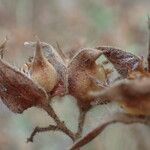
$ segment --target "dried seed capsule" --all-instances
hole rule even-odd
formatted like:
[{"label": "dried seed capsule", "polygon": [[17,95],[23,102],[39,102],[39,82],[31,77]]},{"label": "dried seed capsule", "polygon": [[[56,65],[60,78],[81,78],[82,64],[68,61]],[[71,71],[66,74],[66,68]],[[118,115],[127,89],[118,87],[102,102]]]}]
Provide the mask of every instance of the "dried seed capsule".
[{"label": "dried seed capsule", "polygon": [[69,63],[68,68],[68,89],[70,94],[74,96],[77,100],[79,105],[82,109],[86,109],[90,108],[90,103],[94,98],[95,97],[90,95],[91,92],[95,92],[101,90],[103,87],[98,86],[93,80],[93,79],[98,80],[103,83],[104,83],[106,79],[106,75],[104,70],[97,65],[95,61],[102,53],[101,51],[94,49],[82,49],[78,54],[74,56],[71,62]]},{"label": "dried seed capsule", "polygon": [[38,41],[36,46],[36,50],[34,58],[32,63],[31,68],[30,75],[31,73],[31,78],[42,87],[44,88],[47,93],[51,92],[53,88],[54,88],[57,83],[57,73],[55,69],[48,61],[44,56],[41,50],[41,46],[39,41]]},{"label": "dried seed capsule", "polygon": [[[67,84],[67,79],[66,75],[67,73],[67,69],[65,63],[64,63],[62,58],[61,57],[54,48],[50,45],[44,42],[40,42],[40,44],[43,50],[44,50],[44,54],[46,57],[46,58],[49,62],[55,69],[57,71],[58,81],[59,83],[58,84],[59,88],[61,84],[62,85],[61,89],[62,89],[60,94],[58,94],[59,93],[54,91],[53,90],[52,95],[55,95],[56,92],[59,96],[60,95],[62,95],[68,93],[68,89],[66,88],[68,88],[66,82]],[[30,48],[35,47],[36,47],[36,42],[25,42],[24,44],[25,46]],[[57,89],[57,85],[54,90],[61,91],[60,90],[60,89],[58,90]]]}]

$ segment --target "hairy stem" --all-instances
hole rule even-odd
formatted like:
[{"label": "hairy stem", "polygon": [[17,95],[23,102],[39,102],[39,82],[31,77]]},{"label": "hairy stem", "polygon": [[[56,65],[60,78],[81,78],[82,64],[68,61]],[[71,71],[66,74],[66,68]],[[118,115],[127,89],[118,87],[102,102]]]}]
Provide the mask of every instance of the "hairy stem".
[{"label": "hairy stem", "polygon": [[35,128],[28,139],[27,138],[27,142],[33,142],[34,137],[37,133],[51,131],[56,131],[60,130],[57,126],[53,125],[49,125],[48,127],[35,127]]},{"label": "hairy stem", "polygon": [[56,123],[59,130],[60,130],[70,137],[72,140],[73,141],[75,141],[75,134],[70,130],[69,130],[63,121],[61,121],[57,115],[54,110],[51,106],[52,105],[46,105],[42,107],[48,114],[48,115],[52,117]]},{"label": "hairy stem", "polygon": [[59,118],[55,112],[51,105],[46,105],[41,107],[47,112],[49,116],[53,118],[57,125],[58,124],[63,123]]},{"label": "hairy stem", "polygon": [[83,110],[79,108],[79,112],[78,125],[78,129],[76,135],[76,139],[78,139],[82,136],[84,124],[85,123],[85,119],[87,111],[83,111]]}]

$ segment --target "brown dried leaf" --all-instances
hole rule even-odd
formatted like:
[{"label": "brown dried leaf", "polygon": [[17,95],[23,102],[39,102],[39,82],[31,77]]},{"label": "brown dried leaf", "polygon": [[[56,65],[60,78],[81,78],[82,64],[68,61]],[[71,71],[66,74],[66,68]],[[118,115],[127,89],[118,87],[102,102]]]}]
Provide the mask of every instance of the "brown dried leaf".
[{"label": "brown dried leaf", "polygon": [[139,70],[141,70],[142,66],[142,60],[138,57],[130,53],[116,48],[104,46],[100,47],[97,47],[97,49],[103,51],[103,53],[107,58],[113,65],[118,72],[122,77],[126,78],[128,74],[128,71]]},{"label": "brown dried leaf", "polygon": [[39,106],[43,105],[47,103],[47,96],[44,90],[40,88],[31,80],[23,74],[18,71],[17,71],[5,63],[1,60],[0,61],[0,96],[4,104],[6,104],[8,108],[12,111],[16,113],[21,113],[28,108],[32,107],[33,106]]}]

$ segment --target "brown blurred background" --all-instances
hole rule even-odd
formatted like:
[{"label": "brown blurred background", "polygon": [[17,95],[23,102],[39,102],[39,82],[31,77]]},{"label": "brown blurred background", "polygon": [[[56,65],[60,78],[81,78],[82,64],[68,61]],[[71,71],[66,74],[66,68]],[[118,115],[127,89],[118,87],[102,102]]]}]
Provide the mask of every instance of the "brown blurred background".
[{"label": "brown blurred background", "polygon": [[[77,49],[81,47],[94,47],[100,45],[109,45],[125,49],[140,56],[147,56],[148,38],[147,17],[150,12],[150,0],[72,0],[0,0],[0,41],[3,41],[6,35],[8,36],[9,40],[8,47],[5,56],[5,60],[18,67],[26,61],[28,57],[33,55],[33,50],[22,47],[25,41],[35,41],[34,34],[38,35],[41,40],[49,43],[56,47],[56,42],[58,42],[60,46],[64,51],[68,51],[71,49]],[[26,140],[33,128],[37,125],[45,126],[49,124],[51,120],[46,113],[38,109],[34,108],[28,110],[22,115],[16,115],[12,113],[0,102],[0,150],[64,150],[72,144],[71,140],[61,133],[57,132],[42,133],[36,136],[34,143],[27,144]],[[92,142],[82,149],[89,150],[150,150],[150,128],[140,124],[134,125],[126,125],[116,124],[118,125],[113,125],[105,130],[102,135],[98,137]],[[75,103],[72,97],[64,97],[61,101],[55,102],[54,106],[60,116],[65,120],[67,124],[72,130],[76,130],[76,122],[78,115]],[[90,112],[86,120],[84,134],[99,124],[104,115],[117,110],[117,107],[111,106],[98,107]]]}]

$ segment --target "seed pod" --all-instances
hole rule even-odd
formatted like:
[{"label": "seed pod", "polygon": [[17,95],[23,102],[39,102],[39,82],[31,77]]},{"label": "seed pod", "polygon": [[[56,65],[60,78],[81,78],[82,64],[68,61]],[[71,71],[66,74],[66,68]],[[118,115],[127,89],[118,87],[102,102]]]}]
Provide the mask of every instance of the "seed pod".
[{"label": "seed pod", "polygon": [[75,55],[71,61],[68,66],[68,89],[70,94],[74,96],[77,100],[79,105],[81,108],[86,110],[86,109],[90,108],[90,102],[95,98],[88,93],[92,92],[95,92],[101,90],[103,87],[98,86],[91,78],[91,77],[96,79],[94,80],[99,80],[99,81],[104,83],[106,79],[106,75],[104,70],[97,65],[95,61],[102,53],[101,51],[94,49],[82,49],[79,53]]},{"label": "seed pod", "polygon": [[47,93],[50,93],[57,83],[58,81],[57,73],[55,69],[48,61],[44,56],[41,50],[41,46],[39,40],[37,43],[35,55],[31,66],[31,72],[30,70],[31,77],[33,80],[34,81],[40,85],[40,86],[44,88]]}]

